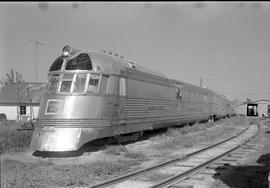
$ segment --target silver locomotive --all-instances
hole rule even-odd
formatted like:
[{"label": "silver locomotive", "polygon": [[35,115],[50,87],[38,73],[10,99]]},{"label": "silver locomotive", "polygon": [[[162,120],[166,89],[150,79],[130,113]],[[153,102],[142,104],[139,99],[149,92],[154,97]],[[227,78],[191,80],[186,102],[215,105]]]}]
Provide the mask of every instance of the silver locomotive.
[{"label": "silver locomotive", "polygon": [[65,46],[62,51],[62,55],[57,58],[53,63],[50,68],[48,76],[48,83],[40,107],[31,144],[31,147],[38,151],[70,151],[77,150],[83,145],[88,142],[99,138],[114,137],[121,135],[136,133],[141,133],[145,130],[151,130],[185,123],[205,120],[233,115],[234,111],[232,104],[224,97],[210,90],[183,82],[169,79],[164,75],[153,71],[147,68],[123,58],[123,57],[104,52],[88,52],[74,49],[69,46]]}]

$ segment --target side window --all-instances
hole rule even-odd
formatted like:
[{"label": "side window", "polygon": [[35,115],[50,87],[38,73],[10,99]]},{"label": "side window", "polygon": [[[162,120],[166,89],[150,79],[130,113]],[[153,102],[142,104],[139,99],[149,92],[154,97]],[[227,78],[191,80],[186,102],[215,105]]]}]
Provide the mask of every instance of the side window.
[{"label": "side window", "polygon": [[47,89],[49,93],[55,93],[57,92],[59,77],[58,73],[57,75],[51,75],[49,76],[49,80],[48,89]]},{"label": "side window", "polygon": [[87,76],[87,74],[77,74],[74,86],[74,88],[73,92],[76,93],[81,93],[85,91],[85,84]]},{"label": "side window", "polygon": [[89,80],[89,82],[87,92],[89,93],[96,92],[98,91],[99,79],[100,75],[98,74],[91,74]]},{"label": "side window", "polygon": [[63,76],[63,78],[61,83],[60,92],[70,92],[71,90],[72,83],[74,75],[75,74],[65,73]]},{"label": "side window", "polygon": [[183,93],[182,88],[183,88],[182,84],[178,83],[174,83],[174,84],[176,91],[176,99],[180,101],[182,100]]},{"label": "side window", "polygon": [[119,83],[119,95],[122,96],[126,96],[126,78],[120,78]]},{"label": "side window", "polygon": [[107,93],[108,83],[109,79],[109,75],[103,75],[102,74],[99,88],[99,92],[103,93]]}]

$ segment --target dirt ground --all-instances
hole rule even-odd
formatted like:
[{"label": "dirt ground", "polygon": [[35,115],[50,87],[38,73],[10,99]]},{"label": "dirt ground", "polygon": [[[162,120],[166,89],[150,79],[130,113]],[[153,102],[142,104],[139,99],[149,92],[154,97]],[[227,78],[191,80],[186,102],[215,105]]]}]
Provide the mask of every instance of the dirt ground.
[{"label": "dirt ground", "polygon": [[214,177],[215,181],[212,183],[211,187],[217,187],[215,186],[224,187],[242,187],[267,188],[269,187],[268,178],[270,170],[270,119],[266,119],[260,122],[260,131],[258,135],[250,142],[248,146],[251,151],[248,155],[246,155],[238,161],[238,165],[232,166],[227,170],[219,177]]},{"label": "dirt ground", "polygon": [[[148,167],[160,162],[169,160],[169,159],[181,156],[193,151],[229,137],[238,133],[250,124],[253,119],[241,117],[233,117],[216,121],[212,126],[199,124],[186,128],[183,127],[146,133],[139,141],[119,146],[96,146],[90,145],[85,148],[83,152],[75,154],[57,155],[38,155],[33,151],[27,150],[22,152],[10,153],[4,153],[1,157],[1,179],[2,187],[84,187],[136,170]],[[258,168],[251,165],[253,160],[260,161],[257,165],[264,165],[266,170],[269,170],[270,150],[270,144],[263,143],[270,143],[270,128],[267,132],[270,123],[265,120],[264,125],[265,132],[261,132],[262,136],[258,138],[258,142],[265,146],[255,158],[255,154],[249,157],[248,168]],[[220,178],[211,183],[210,186],[219,187],[231,187],[226,178]]]},{"label": "dirt ground", "polygon": [[269,184],[268,180],[270,169],[270,119],[266,119],[259,121],[260,126],[260,130],[257,136],[246,145],[242,147],[251,151],[244,155],[236,161],[228,166],[221,166],[215,169],[212,175],[197,174],[194,179],[192,178],[183,182],[180,187],[207,188],[213,188],[217,187],[224,188],[232,187],[243,188],[268,188]]}]

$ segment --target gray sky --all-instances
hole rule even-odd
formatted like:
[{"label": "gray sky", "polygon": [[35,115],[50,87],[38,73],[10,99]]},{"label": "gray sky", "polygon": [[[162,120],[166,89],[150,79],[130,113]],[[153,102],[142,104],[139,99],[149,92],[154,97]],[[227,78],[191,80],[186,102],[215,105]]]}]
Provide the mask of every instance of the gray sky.
[{"label": "gray sky", "polygon": [[35,2],[27,3],[0,3],[0,79],[12,68],[22,73],[26,81],[35,81],[35,73],[34,44],[27,39],[39,40],[47,45],[38,47],[38,73],[39,81],[46,82],[49,66],[59,55],[64,45],[68,44],[80,49],[101,51],[102,50],[110,50],[138,63],[152,68],[172,78],[193,84],[199,85],[201,75],[205,86],[229,97],[244,100],[248,97],[254,100],[263,98],[270,99],[270,36],[270,3],[238,2],[211,2],[205,3],[189,2],[185,3],[181,2],[135,3],[114,3],[110,2],[98,3],[91,2],[85,3],[39,3]]}]

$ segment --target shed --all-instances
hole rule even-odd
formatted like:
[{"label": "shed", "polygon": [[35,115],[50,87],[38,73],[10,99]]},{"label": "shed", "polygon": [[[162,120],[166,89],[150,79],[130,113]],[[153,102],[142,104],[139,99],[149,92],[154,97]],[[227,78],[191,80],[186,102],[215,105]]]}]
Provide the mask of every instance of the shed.
[{"label": "shed", "polygon": [[42,99],[44,89],[46,85],[46,83],[39,83],[24,82],[20,83],[10,84],[6,86],[1,88],[0,95],[0,113],[4,113],[7,117],[8,120],[30,120],[37,117],[38,112],[41,99]]},{"label": "shed", "polygon": [[255,116],[266,117],[270,117],[270,100],[262,99],[260,100],[259,100],[252,102],[245,103],[237,106],[236,110],[238,115]]},{"label": "shed", "polygon": [[258,104],[258,115],[261,117],[266,117],[264,116],[269,117],[270,117],[270,100],[263,99],[261,100],[255,101],[256,104]]}]

